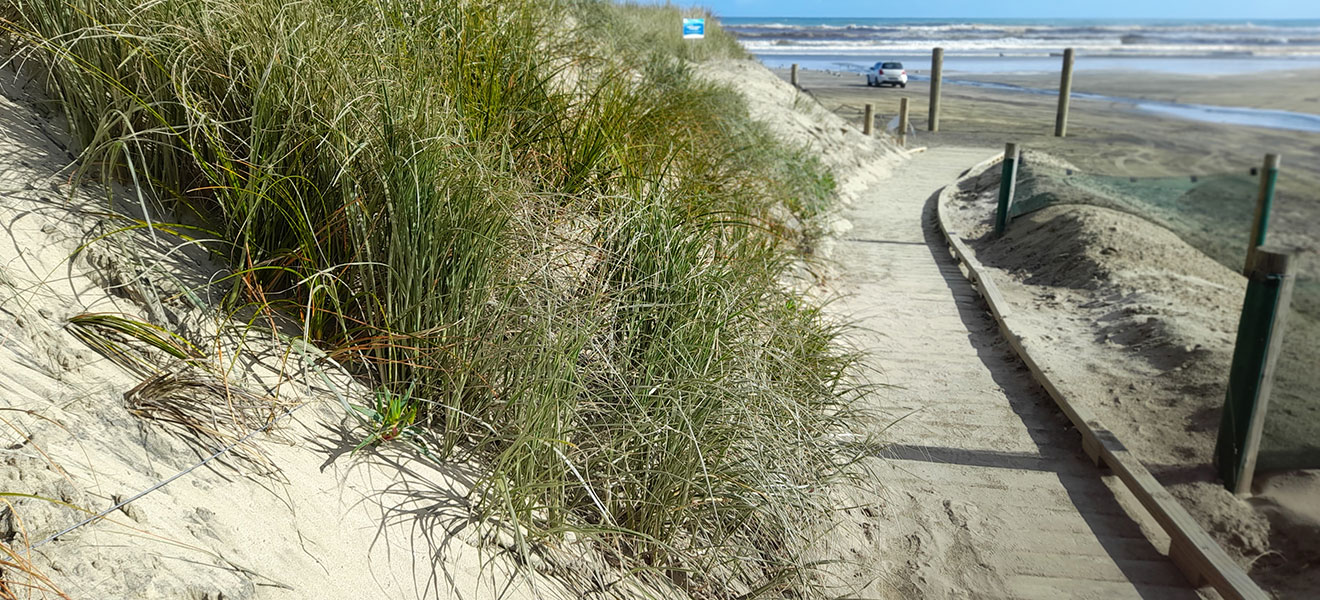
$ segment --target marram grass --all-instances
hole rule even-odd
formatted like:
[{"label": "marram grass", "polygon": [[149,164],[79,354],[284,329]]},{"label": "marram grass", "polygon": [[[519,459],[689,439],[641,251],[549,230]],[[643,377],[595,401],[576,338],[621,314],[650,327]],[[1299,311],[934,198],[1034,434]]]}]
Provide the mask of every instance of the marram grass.
[{"label": "marram grass", "polygon": [[678,37],[679,8],[589,2],[346,0],[0,0],[5,30],[21,47],[19,58],[47,68],[46,88],[62,107],[90,176],[133,183],[153,200],[196,214],[229,241],[214,248],[240,276],[228,300],[296,316],[305,336],[390,399],[390,425],[367,435],[428,430],[434,457],[473,452],[492,467],[479,498],[490,515],[520,524],[535,540],[584,531],[617,563],[709,598],[810,589],[797,557],[807,523],[823,514],[823,488],[848,459],[831,440],[857,391],[843,382],[851,361],[815,304],[782,284],[788,268],[828,205],[832,180],[802,149],[786,148],[750,117],[736,92],[694,78],[689,61],[743,56],[736,43],[712,23],[700,43]]}]

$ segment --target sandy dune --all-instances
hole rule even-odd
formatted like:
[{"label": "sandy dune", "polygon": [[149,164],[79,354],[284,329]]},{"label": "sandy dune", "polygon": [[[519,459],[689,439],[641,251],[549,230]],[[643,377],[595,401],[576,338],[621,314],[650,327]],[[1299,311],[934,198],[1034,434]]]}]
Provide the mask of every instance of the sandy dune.
[{"label": "sandy dune", "polygon": [[[200,247],[160,230],[129,229],[148,207],[157,222],[163,219],[148,194],[140,201],[135,190],[116,187],[111,200],[97,187],[75,184],[67,141],[60,128],[33,109],[33,100],[8,71],[0,79],[0,318],[0,418],[3,422],[0,474],[4,493],[28,495],[1,508],[4,539],[28,551],[32,564],[73,598],[121,599],[180,598],[575,598],[579,589],[610,580],[573,560],[531,554],[532,570],[519,567],[512,536],[474,518],[467,493],[481,472],[477,465],[438,464],[398,447],[351,453],[363,435],[341,407],[341,399],[360,402],[364,391],[315,350],[259,327],[239,336],[245,324],[216,312],[225,274]],[[118,313],[208,342],[194,366],[163,362],[184,383],[172,394],[156,389],[152,405],[139,385],[153,380],[150,367],[116,364],[74,337],[70,319],[84,313]],[[207,458],[253,428],[228,409],[245,398],[260,398],[265,411],[252,416],[259,431],[246,443],[198,467]],[[223,435],[210,435],[173,423],[160,404],[202,406],[200,420]],[[52,539],[60,531],[182,473],[177,479],[86,525]],[[161,363],[159,353],[140,351],[146,361]],[[569,589],[561,580],[585,576]]]},{"label": "sandy dune", "polygon": [[[178,598],[570,598],[589,592],[611,596],[657,595],[609,569],[590,548],[571,542],[521,551],[514,533],[474,514],[468,493],[484,472],[480,464],[438,463],[395,444],[353,453],[364,434],[343,408],[343,402],[361,403],[367,392],[323,355],[286,334],[296,328],[260,320],[250,329],[243,316],[218,313],[228,272],[207,254],[205,236],[195,242],[143,224],[170,222],[149,191],[79,184],[67,136],[14,72],[0,76],[0,248],[0,418],[5,419],[0,469],[4,492],[34,496],[9,499],[13,510],[0,507],[5,536],[33,565],[73,598],[123,599]],[[755,62],[704,65],[708,77],[744,88],[755,115],[772,122],[785,139],[814,148],[834,170],[846,199],[885,175],[901,157],[888,142],[867,137],[813,102],[797,102],[797,93]],[[131,341],[80,316],[91,313],[121,315],[197,342],[198,355],[185,362]],[[87,339],[135,348],[116,363],[87,345]],[[157,369],[178,376],[157,379]]]}]

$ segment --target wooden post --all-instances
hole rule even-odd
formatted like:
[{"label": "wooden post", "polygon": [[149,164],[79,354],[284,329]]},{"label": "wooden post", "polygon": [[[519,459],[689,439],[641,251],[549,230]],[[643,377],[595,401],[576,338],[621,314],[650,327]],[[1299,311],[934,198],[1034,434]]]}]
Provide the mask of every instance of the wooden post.
[{"label": "wooden post", "polygon": [[1264,159],[1263,168],[1260,173],[1260,180],[1256,208],[1249,241],[1247,261],[1244,270],[1250,268],[1252,257],[1256,247],[1264,245],[1267,237],[1267,230],[1280,164],[1280,156],[1276,154],[1267,154]]},{"label": "wooden post", "polygon": [[1067,48],[1064,52],[1055,128],[1054,137],[1065,137],[1069,112],[1073,69],[1075,56],[1073,48]]},{"label": "wooden post", "polygon": [[932,132],[938,131],[939,123],[939,115],[941,95],[942,73],[942,68],[944,49],[938,47],[933,49],[932,60],[930,91],[930,100],[928,120],[928,130]]},{"label": "wooden post", "polygon": [[873,104],[868,103],[864,105],[863,132],[866,135],[872,135],[874,119],[874,109]]},{"label": "wooden post", "polygon": [[898,143],[901,147],[905,147],[908,128],[909,126],[909,100],[906,96],[900,99]]},{"label": "wooden post", "polygon": [[1215,463],[1226,487],[1237,495],[1249,495],[1276,366],[1284,335],[1285,317],[1289,307],[1296,271],[1288,253],[1261,247],[1253,251],[1247,271],[1249,280],[1238,330],[1236,344],[1230,369],[1227,395],[1221,417],[1221,423],[1215,451]]},{"label": "wooden post", "polygon": [[999,190],[999,196],[995,224],[995,237],[1001,237],[1006,230],[1009,218],[1008,214],[1010,209],[1015,188],[1018,157],[1018,149],[1016,143],[1006,143],[1002,166]]},{"label": "wooden post", "polygon": [[790,75],[790,81],[793,87],[800,88],[799,84],[798,69],[798,64],[794,62],[791,66]]}]

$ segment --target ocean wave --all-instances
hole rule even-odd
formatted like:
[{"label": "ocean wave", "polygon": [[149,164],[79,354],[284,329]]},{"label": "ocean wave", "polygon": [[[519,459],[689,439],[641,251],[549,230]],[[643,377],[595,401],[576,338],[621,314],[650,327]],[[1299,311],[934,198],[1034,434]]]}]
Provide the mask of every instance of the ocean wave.
[{"label": "ocean wave", "polygon": [[[1034,57],[1059,55],[1064,47],[1073,47],[1080,57],[1208,57],[1229,55],[1240,56],[1320,56],[1320,46],[1304,48],[1285,48],[1266,46],[1208,45],[1192,47],[1170,44],[1124,44],[1116,40],[1110,43],[1076,44],[1061,45],[1045,43],[970,42],[941,44],[947,56],[987,56]],[[926,55],[934,45],[918,42],[897,43],[833,42],[825,41],[807,44],[764,41],[760,42],[744,42],[744,46],[752,53],[762,55],[850,55],[863,56],[879,54]]]},{"label": "ocean wave", "polygon": [[835,30],[901,29],[915,32],[980,31],[988,32],[1007,31],[1066,31],[1085,32],[1158,31],[1177,32],[1181,31],[1198,32],[1256,32],[1270,30],[1286,31],[1309,30],[1320,31],[1320,20],[1306,20],[1287,25],[1276,24],[1266,25],[1247,22],[1243,23],[1148,24],[1140,23],[1086,24],[1064,22],[1052,25],[1037,23],[985,23],[957,22],[913,23],[884,20],[874,23],[820,24],[760,23],[752,22],[723,22],[725,29]]},{"label": "ocean wave", "polygon": [[959,47],[963,46],[1012,48],[1026,45],[1085,46],[1098,44],[1136,46],[1178,46],[1203,50],[1229,48],[1275,47],[1320,48],[1320,23],[1304,22],[1292,25],[1243,23],[1195,24],[1091,24],[1063,23],[1054,25],[989,23],[903,23],[899,22],[798,24],[774,22],[766,23],[749,23],[737,22],[723,26],[750,47],[761,42],[780,47],[797,44],[807,47],[822,44],[859,44],[882,45],[918,43],[925,46]]},{"label": "ocean wave", "polygon": [[[744,47],[753,51],[766,47],[811,49],[818,48],[838,49],[857,48],[908,48],[929,50],[932,46],[922,41],[871,40],[755,40],[743,42]],[[942,46],[946,52],[955,52],[963,50],[1016,49],[1057,49],[1063,47],[1054,40],[1039,40],[1015,38],[1004,38],[992,40],[944,40]],[[1078,49],[1117,48],[1124,45],[1121,40],[1116,38],[1078,43],[1068,46]]]}]

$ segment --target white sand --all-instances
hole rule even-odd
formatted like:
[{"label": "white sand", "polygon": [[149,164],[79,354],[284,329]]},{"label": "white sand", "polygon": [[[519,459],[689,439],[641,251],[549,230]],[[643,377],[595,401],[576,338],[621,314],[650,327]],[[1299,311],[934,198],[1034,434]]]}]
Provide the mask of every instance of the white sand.
[{"label": "white sand", "polygon": [[740,61],[714,61],[697,65],[698,74],[711,80],[732,86],[743,94],[753,117],[770,125],[777,136],[791,147],[810,148],[835,175],[840,195],[846,204],[876,183],[889,177],[896,165],[902,162],[904,154],[884,136],[865,136],[860,129],[862,123],[847,121],[825,108],[809,95],[797,90],[767,69],[758,61],[749,59]]},{"label": "white sand", "polygon": [[[838,202],[836,213],[828,219],[827,231],[832,235],[817,242],[816,256],[827,259],[832,256],[839,236],[844,235],[852,227],[842,213],[873,186],[891,176],[895,167],[906,160],[906,154],[883,135],[867,136],[861,132],[861,122],[849,122],[825,108],[811,96],[796,89],[754,59],[738,61],[714,61],[696,65],[697,73],[708,80],[728,85],[740,91],[746,100],[751,116],[769,125],[776,136],[789,147],[810,149],[832,173],[835,179]],[[829,269],[817,269],[828,273]]]}]

